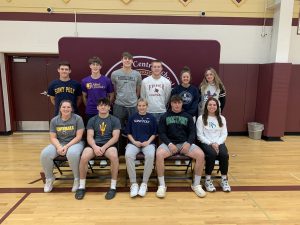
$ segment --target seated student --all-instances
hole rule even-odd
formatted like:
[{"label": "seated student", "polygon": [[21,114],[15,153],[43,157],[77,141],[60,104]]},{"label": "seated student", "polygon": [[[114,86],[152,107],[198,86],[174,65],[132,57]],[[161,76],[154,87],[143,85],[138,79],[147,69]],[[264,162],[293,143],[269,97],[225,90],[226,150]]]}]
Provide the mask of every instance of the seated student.
[{"label": "seated student", "polygon": [[83,152],[81,157],[79,169],[80,169],[80,182],[79,189],[76,191],[75,198],[79,200],[83,199],[85,194],[86,177],[88,168],[88,161],[97,156],[103,156],[107,157],[110,161],[111,169],[111,185],[109,190],[104,197],[109,200],[115,197],[116,193],[116,185],[118,173],[119,163],[117,148],[115,146],[119,138],[120,132],[121,127],[119,119],[109,114],[110,107],[110,103],[109,99],[105,98],[101,98],[98,100],[97,109],[99,114],[93,117],[88,121],[87,128],[87,140],[89,147],[86,147]]},{"label": "seated student", "polygon": [[[147,112],[148,102],[144,99],[139,99],[137,103],[137,108],[138,112],[132,115],[129,119],[127,125],[126,130],[130,143],[127,144],[125,154],[126,164],[131,185],[130,190],[130,197],[134,197],[138,195],[145,196],[147,191],[147,185],[148,181],[153,169],[153,165],[155,153],[155,147],[154,140],[157,133],[157,123],[155,117]],[[145,162],[143,176],[143,181],[139,188],[139,186],[136,181],[135,160],[137,155],[141,150],[145,156]]]},{"label": "seated student", "polygon": [[50,123],[50,142],[52,143],[42,150],[40,158],[41,162],[46,178],[46,182],[44,188],[44,192],[51,192],[53,187],[53,183],[55,179],[53,175],[53,165],[54,167],[53,159],[59,155],[66,156],[73,173],[74,177],[74,181],[72,189],[72,192],[74,192],[78,189],[79,183],[79,164],[80,156],[83,150],[85,142],[81,141],[84,130],[84,126],[82,118],[78,115],[72,113],[73,111],[72,102],[69,100],[61,100],[59,107],[59,114],[52,119]]},{"label": "seated student", "polygon": [[200,148],[197,145],[193,144],[196,136],[196,130],[194,122],[192,116],[186,112],[182,111],[183,99],[178,95],[173,95],[171,98],[171,110],[165,113],[160,119],[158,131],[159,131],[159,136],[162,142],[162,143],[158,148],[156,154],[156,165],[159,183],[159,186],[155,196],[161,198],[165,197],[167,188],[165,184],[164,177],[164,159],[170,156],[178,153],[186,155],[196,160],[194,169],[195,173],[194,177],[194,181],[191,187],[198,197],[205,197],[206,193],[202,188],[200,184],[201,176],[204,165],[204,154]]},{"label": "seated student", "polygon": [[211,174],[214,168],[216,158],[218,158],[219,162],[222,180],[221,181],[221,186],[224,192],[230,192],[231,189],[228,183],[227,177],[228,169],[228,164],[229,158],[228,151],[225,145],[225,141],[227,137],[227,132],[226,121],[224,117],[220,113],[219,101],[212,97],[210,97],[206,102],[204,110],[204,114],[198,118],[196,125],[197,129],[197,137],[201,143],[201,147],[205,154],[206,164],[205,168],[206,176],[205,187],[208,192],[212,192],[216,191],[216,190],[211,179]]}]

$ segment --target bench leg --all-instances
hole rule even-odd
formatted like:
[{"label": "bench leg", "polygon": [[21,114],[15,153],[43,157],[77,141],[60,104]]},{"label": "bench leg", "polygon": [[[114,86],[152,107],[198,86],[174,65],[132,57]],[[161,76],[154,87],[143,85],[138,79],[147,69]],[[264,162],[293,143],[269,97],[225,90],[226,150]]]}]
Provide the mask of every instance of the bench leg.
[{"label": "bench leg", "polygon": [[45,173],[44,172],[40,172],[40,175],[42,180],[45,185],[46,182]]},{"label": "bench leg", "polygon": [[54,160],[54,164],[58,170],[61,175],[63,174],[56,160],[55,162]]}]

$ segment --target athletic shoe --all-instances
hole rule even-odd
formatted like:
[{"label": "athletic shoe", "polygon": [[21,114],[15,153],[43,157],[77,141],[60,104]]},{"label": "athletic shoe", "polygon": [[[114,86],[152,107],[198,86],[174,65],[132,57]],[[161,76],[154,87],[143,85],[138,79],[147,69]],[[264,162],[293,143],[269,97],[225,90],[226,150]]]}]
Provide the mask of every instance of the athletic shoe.
[{"label": "athletic shoe", "polygon": [[86,190],[84,189],[77,189],[75,194],[75,198],[78,200],[82,200],[84,198]]},{"label": "athletic shoe", "polygon": [[206,196],[206,192],[202,189],[201,185],[192,186],[194,185],[191,186],[191,187],[193,191],[194,191],[197,196],[202,198]]},{"label": "athletic shoe", "polygon": [[111,189],[111,187],[107,193],[106,192],[105,199],[110,200],[114,198],[116,194],[116,189]]},{"label": "athletic shoe", "polygon": [[47,193],[52,191],[53,187],[53,183],[55,179],[53,176],[52,178],[46,179],[46,182],[44,186],[44,192],[46,192]]},{"label": "athletic shoe", "polygon": [[227,179],[222,179],[221,183],[220,184],[224,192],[230,192],[231,190],[231,188],[229,184]]},{"label": "athletic shoe", "polygon": [[74,179],[72,190],[72,192],[76,192],[79,187],[79,179]]},{"label": "athletic shoe", "polygon": [[146,195],[147,191],[147,184],[146,183],[142,183],[140,186],[138,194],[139,196],[144,197]]},{"label": "athletic shoe", "polygon": [[179,160],[175,160],[175,165],[177,166],[181,165],[181,161]]},{"label": "athletic shoe", "polygon": [[205,181],[205,185],[206,191],[211,192],[215,192],[216,190],[216,188],[215,188],[211,179]]},{"label": "athletic shoe", "polygon": [[130,188],[130,197],[132,198],[137,196],[139,191],[139,185],[137,183],[133,183]]},{"label": "athletic shoe", "polygon": [[141,165],[141,161],[139,160],[135,160],[134,163],[135,161],[135,166],[137,166]]},{"label": "athletic shoe", "polygon": [[159,198],[163,198],[167,195],[166,194],[167,187],[163,186],[158,186],[158,191],[157,189],[156,196]]},{"label": "athletic shoe", "polygon": [[107,166],[107,161],[105,160],[100,160],[100,167],[103,168]]}]

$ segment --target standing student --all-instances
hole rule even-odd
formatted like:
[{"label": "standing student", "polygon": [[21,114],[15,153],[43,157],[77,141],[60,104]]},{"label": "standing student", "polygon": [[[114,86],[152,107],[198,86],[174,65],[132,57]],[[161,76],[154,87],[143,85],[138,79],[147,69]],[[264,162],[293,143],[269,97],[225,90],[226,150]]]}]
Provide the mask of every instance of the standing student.
[{"label": "standing student", "polygon": [[70,63],[66,61],[61,61],[63,62],[60,62],[57,70],[59,74],[59,79],[57,79],[51,82],[48,88],[48,92],[47,92],[50,97],[51,104],[52,103],[55,107],[55,115],[58,115],[59,111],[59,106],[61,101],[67,99],[65,100],[69,100],[72,102],[72,106],[74,110],[74,113],[78,113],[78,107],[80,104],[82,100],[81,96],[82,96],[80,84],[76,81],[71,79],[70,77],[71,69]]},{"label": "standing student", "polygon": [[133,60],[133,56],[128,52],[123,52],[121,61],[123,65],[121,69],[116,70],[112,72],[111,79],[114,86],[115,92],[115,100],[113,108],[113,115],[119,118],[121,123],[122,128],[124,130],[125,124],[129,117],[135,113],[136,111],[137,100],[140,94],[141,80],[142,82],[141,74],[137,71],[132,69]]},{"label": "standing student", "polygon": [[113,98],[113,86],[111,80],[107,77],[101,74],[100,72],[103,64],[101,59],[99,57],[95,56],[91,58],[90,58],[88,62],[89,62],[89,66],[91,71],[91,75],[88,76],[83,79],[82,79],[81,83],[83,99],[84,104],[86,108],[85,111],[86,116],[85,120],[86,124],[88,120],[92,117],[96,115],[98,115],[97,104],[98,100],[101,98],[106,98],[108,97],[110,101],[111,102]]},{"label": "standing student", "polygon": [[88,161],[97,156],[104,156],[110,160],[111,170],[111,184],[109,189],[105,196],[106,199],[109,200],[115,197],[116,193],[116,186],[118,173],[119,163],[117,148],[115,146],[119,138],[120,132],[121,127],[119,119],[114,116],[109,114],[110,107],[110,103],[109,99],[105,98],[99,98],[97,107],[98,111],[98,115],[94,116],[88,121],[87,128],[87,141],[89,146],[85,148],[82,154],[79,167],[80,171],[80,182],[78,190],[76,191],[75,198],[79,200],[83,199],[85,195],[86,178],[88,167]]},{"label": "standing student", "polygon": [[226,91],[224,86],[216,71],[212,68],[209,68],[205,71],[203,80],[201,83],[199,87],[201,99],[199,105],[199,115],[202,115],[204,111],[205,104],[208,98],[212,97],[218,100],[219,102],[221,113],[223,110],[225,105],[226,99]]},{"label": "standing student", "polygon": [[[155,153],[155,147],[154,140],[157,133],[157,123],[155,118],[151,114],[147,113],[147,109],[148,105],[147,101],[143,99],[139,99],[137,104],[137,108],[138,112],[132,115],[129,119],[127,126],[127,133],[129,142],[126,147],[125,157],[127,169],[130,180],[131,185],[130,190],[130,197],[134,197],[138,195],[142,197],[146,196],[147,189],[147,185],[148,181],[153,169],[153,165]],[[143,180],[140,186],[137,184],[136,179],[135,162],[136,156],[141,150],[145,157],[145,162],[143,176]]]},{"label": "standing student", "polygon": [[221,173],[221,182],[220,184],[224,192],[230,192],[231,190],[230,185],[229,187],[227,172],[228,174],[228,165],[229,157],[227,148],[225,144],[225,141],[228,135],[225,117],[220,115],[219,106],[219,101],[214,98],[210,97],[207,101],[205,105],[204,113],[198,119],[196,124],[197,130],[197,135],[198,139],[201,143],[201,147],[205,154],[206,163],[205,170],[206,176],[205,187],[208,192],[212,192],[216,191],[211,178],[211,174],[214,168],[215,160],[218,159]]},{"label": "standing student", "polygon": [[[81,84],[82,90],[83,100],[85,107],[85,124],[87,124],[89,119],[98,114],[97,105],[99,98],[109,98],[111,103],[113,99],[113,86],[110,78],[105,76],[100,73],[103,63],[99,57],[95,56],[88,60],[91,73],[92,74],[82,79]],[[106,160],[101,160],[100,163],[101,166],[106,166],[107,164]],[[94,164],[94,160],[91,160],[90,164]]]},{"label": "standing student", "polygon": [[73,108],[71,100],[61,100],[59,110],[59,115],[55,116],[50,123],[50,142],[52,143],[42,150],[40,158],[42,166],[46,177],[46,182],[44,188],[44,192],[51,192],[53,187],[53,183],[55,179],[53,175],[53,168],[54,164],[53,159],[59,155],[66,156],[73,173],[74,177],[74,181],[72,189],[72,192],[74,192],[78,189],[79,183],[79,166],[80,156],[82,152],[85,144],[81,141],[84,128],[83,120],[80,116],[73,113]]},{"label": "standing student", "polygon": [[162,62],[158,60],[154,60],[151,64],[151,69],[152,75],[142,80],[141,93],[141,97],[147,100],[148,102],[148,108],[147,112],[151,113],[156,119],[158,123],[161,116],[161,115],[167,111],[167,106],[171,93],[171,82],[166,78],[161,75],[163,69],[162,64]]},{"label": "standing student", "polygon": [[192,116],[195,121],[198,115],[197,113],[198,111],[199,95],[199,91],[196,86],[192,85],[191,82],[192,78],[190,68],[186,66],[181,70],[180,77],[181,83],[174,88],[173,88],[171,92],[171,96],[175,95],[179,95],[182,98],[183,102],[183,110]]}]

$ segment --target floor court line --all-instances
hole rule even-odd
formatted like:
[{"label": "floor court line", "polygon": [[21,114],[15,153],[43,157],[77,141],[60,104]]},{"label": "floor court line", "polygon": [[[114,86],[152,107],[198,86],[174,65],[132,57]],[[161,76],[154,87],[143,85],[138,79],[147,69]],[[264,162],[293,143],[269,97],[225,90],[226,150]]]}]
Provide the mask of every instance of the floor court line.
[{"label": "floor court line", "polygon": [[[235,192],[245,192],[254,191],[252,192],[261,191],[300,191],[300,186],[298,185],[294,185],[296,186],[231,186],[232,191]],[[44,193],[43,188],[0,188],[0,193]],[[184,187],[176,187],[168,186],[168,191],[173,192],[190,192],[191,190],[192,189],[188,186]],[[87,191],[92,192],[105,192],[109,189],[108,185],[107,187],[87,187]],[[55,193],[70,192],[71,188],[72,187],[54,187],[52,191],[53,192]],[[130,188],[128,187],[117,187],[117,191],[120,192],[129,192]],[[157,187],[148,187],[148,191],[151,192],[155,192],[157,191]],[[222,191],[220,187],[216,187],[217,191]]]},{"label": "floor court line", "polygon": [[17,207],[30,195],[30,193],[26,193],[15,205],[4,214],[0,220],[0,224],[2,224],[8,216],[12,213],[13,213],[14,210],[18,208]]}]

